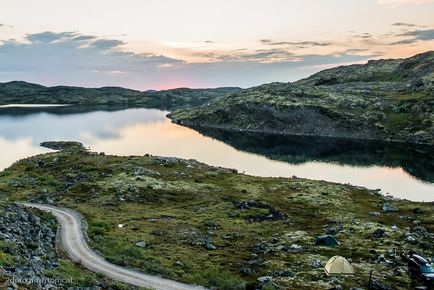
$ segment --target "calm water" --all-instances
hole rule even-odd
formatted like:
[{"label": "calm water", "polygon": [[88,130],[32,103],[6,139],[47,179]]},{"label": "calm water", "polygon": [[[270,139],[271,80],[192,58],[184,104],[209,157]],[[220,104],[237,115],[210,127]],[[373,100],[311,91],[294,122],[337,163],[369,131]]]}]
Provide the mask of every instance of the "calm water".
[{"label": "calm water", "polygon": [[39,146],[39,142],[53,140],[77,140],[97,151],[120,155],[141,155],[146,154],[192,158],[213,165],[235,168],[241,172],[259,176],[294,176],[353,184],[383,191],[399,198],[430,201],[434,201],[434,161],[431,149],[397,146],[386,144],[355,143],[330,139],[322,139],[291,137],[283,137],[210,131],[197,131],[171,123],[165,116],[168,112],[151,109],[128,109],[109,112],[105,111],[94,111],[88,112],[66,108],[0,108],[0,169],[6,168],[18,159],[40,153],[50,151]]}]

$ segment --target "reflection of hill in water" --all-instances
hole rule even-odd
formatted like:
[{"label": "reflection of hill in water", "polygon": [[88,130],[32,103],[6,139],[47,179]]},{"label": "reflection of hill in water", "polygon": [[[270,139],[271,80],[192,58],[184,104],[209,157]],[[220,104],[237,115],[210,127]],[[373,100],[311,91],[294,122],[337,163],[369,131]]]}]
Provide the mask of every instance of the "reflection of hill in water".
[{"label": "reflection of hill in water", "polygon": [[419,179],[433,183],[434,181],[434,146],[382,142],[365,140],[342,139],[318,137],[270,135],[259,133],[250,133],[234,131],[227,131],[216,129],[194,128],[202,134],[216,139],[226,143],[239,150],[262,155],[271,159],[283,161],[294,164],[298,164],[311,161],[331,162],[344,165],[363,166],[371,166],[375,165],[393,167],[402,167],[405,171]]},{"label": "reflection of hill in water", "polygon": [[99,111],[107,111],[107,112],[123,110],[130,108],[126,106],[60,106],[58,107],[18,107],[4,108],[0,108],[0,116],[23,116],[35,114],[40,113],[46,113],[58,115],[78,114]]}]

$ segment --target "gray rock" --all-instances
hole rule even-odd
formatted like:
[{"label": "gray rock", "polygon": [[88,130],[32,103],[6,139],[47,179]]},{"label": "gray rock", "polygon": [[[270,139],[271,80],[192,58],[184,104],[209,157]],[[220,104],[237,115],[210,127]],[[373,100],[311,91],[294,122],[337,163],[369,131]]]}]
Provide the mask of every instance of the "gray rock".
[{"label": "gray rock", "polygon": [[248,275],[249,276],[253,274],[253,272],[251,268],[247,267],[242,267],[244,268],[241,268],[240,272],[245,275]]},{"label": "gray rock", "polygon": [[323,263],[319,260],[317,260],[313,262],[311,266],[316,269],[321,268],[323,267]]},{"label": "gray rock", "polygon": [[145,248],[147,246],[145,241],[141,240],[139,241],[134,245],[137,247],[141,248]]},{"label": "gray rock", "polygon": [[[59,258],[56,249],[55,235],[52,229],[57,221],[53,220],[42,220],[36,216],[28,209],[13,205],[3,207],[5,214],[0,215],[0,236],[6,246],[11,245],[10,249],[12,255],[18,258],[16,263],[2,269],[6,276],[13,277],[17,280],[35,281],[29,284],[29,288],[42,289],[63,289],[61,282],[55,285],[49,283],[43,273],[59,266]],[[12,283],[11,285],[5,285],[7,289],[16,289]],[[49,259],[41,259],[41,256],[45,256]]]},{"label": "gray rock", "polygon": [[298,253],[303,251],[303,250],[302,246],[301,246],[297,244],[293,244],[289,246],[284,247],[287,252],[294,253]]},{"label": "gray rock", "polygon": [[430,235],[429,234],[427,230],[422,226],[418,226],[413,229],[413,233],[419,237],[422,238],[429,238]]},{"label": "gray rock", "polygon": [[271,276],[264,276],[257,278],[257,281],[261,283],[266,283],[272,281],[273,277]]},{"label": "gray rock", "polygon": [[419,208],[414,208],[413,211],[414,214],[422,214],[423,212],[423,210]]},{"label": "gray rock", "polygon": [[184,267],[185,265],[180,261],[176,261],[174,264],[175,266],[180,267]]},{"label": "gray rock", "polygon": [[409,235],[406,236],[406,241],[413,243],[415,243],[417,241],[413,236]]},{"label": "gray rock", "polygon": [[379,216],[382,214],[379,212],[373,211],[368,213],[370,214],[368,215],[375,216]]},{"label": "gray rock", "polygon": [[385,237],[385,231],[382,229],[377,229],[373,232],[372,237],[375,239],[379,239]]},{"label": "gray rock", "polygon": [[382,207],[382,210],[385,212],[398,212],[399,210],[398,208],[393,205],[388,203],[384,203]]},{"label": "gray rock", "polygon": [[217,247],[210,243],[206,244],[206,249],[209,250],[216,250],[217,248]]}]

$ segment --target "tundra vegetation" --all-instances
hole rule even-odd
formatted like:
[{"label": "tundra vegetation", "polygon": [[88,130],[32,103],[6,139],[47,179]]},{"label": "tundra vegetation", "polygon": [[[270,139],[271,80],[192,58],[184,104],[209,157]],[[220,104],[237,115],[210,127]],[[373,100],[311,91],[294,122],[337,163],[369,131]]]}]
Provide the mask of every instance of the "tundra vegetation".
[{"label": "tundra vegetation", "polygon": [[[377,191],[348,185],[297,178],[275,178],[255,177],[239,173],[234,170],[209,166],[196,161],[154,156],[138,156],[120,157],[87,151],[81,144],[72,142],[48,142],[44,145],[57,151],[18,161],[0,174],[1,208],[12,207],[14,201],[28,201],[53,204],[75,209],[84,215],[88,224],[89,244],[111,262],[180,281],[199,284],[216,289],[244,289],[248,286],[257,289],[323,289],[340,285],[345,289],[352,287],[366,288],[371,270],[373,279],[380,285],[394,289],[408,289],[418,284],[411,280],[398,254],[412,249],[429,257],[433,256],[434,211],[432,204],[392,199],[382,195]],[[52,266],[46,275],[53,277],[66,277],[72,274],[84,286],[100,285],[102,277],[85,271],[61,257],[59,264]],[[340,255],[350,260],[357,274],[353,277],[327,277],[322,268],[331,256]],[[11,255],[5,243],[0,242],[0,265],[5,270],[21,252]],[[314,245],[315,237],[325,234],[333,235],[340,243],[336,248]],[[51,223],[49,215],[42,222]],[[111,289],[125,287],[119,284]],[[33,209],[33,214],[42,215]]]}]

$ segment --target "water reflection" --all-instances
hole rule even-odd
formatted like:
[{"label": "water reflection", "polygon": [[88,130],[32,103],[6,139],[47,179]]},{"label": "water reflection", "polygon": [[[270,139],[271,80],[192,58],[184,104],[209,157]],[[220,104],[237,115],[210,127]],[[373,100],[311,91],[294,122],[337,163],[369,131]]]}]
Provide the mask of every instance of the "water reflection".
[{"label": "water reflection", "polygon": [[370,166],[375,165],[389,167],[400,167],[410,174],[417,178],[427,182],[434,183],[434,146],[411,144],[385,142],[370,140],[359,140],[338,138],[295,136],[285,136],[281,135],[243,132],[238,132],[215,129],[195,128],[202,134],[224,142],[240,150],[262,155],[275,160],[279,160],[295,164],[300,164],[312,161],[319,161],[344,165],[363,166]]},{"label": "water reflection", "polygon": [[[0,168],[5,168],[17,159],[48,151],[38,146],[40,142],[50,140],[76,140],[82,142],[94,150],[119,155],[142,155],[146,153],[157,155],[191,158],[213,165],[235,168],[242,172],[260,176],[295,176],[354,184],[374,188],[380,188],[398,197],[416,200],[434,200],[434,185],[419,180],[433,181],[433,154],[420,147],[411,150],[372,144],[368,145],[344,144],[335,140],[319,140],[299,138],[286,139],[281,137],[211,131],[198,131],[172,124],[165,116],[167,112],[149,109],[129,109],[111,112],[103,111],[86,112],[90,109],[74,108],[53,108],[45,110],[40,108],[36,111],[0,109]],[[420,179],[413,178],[408,172]]]}]

